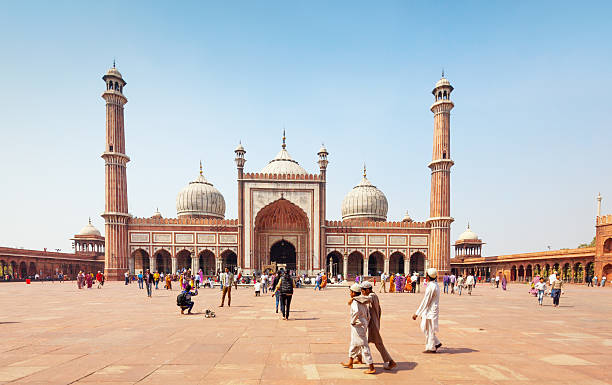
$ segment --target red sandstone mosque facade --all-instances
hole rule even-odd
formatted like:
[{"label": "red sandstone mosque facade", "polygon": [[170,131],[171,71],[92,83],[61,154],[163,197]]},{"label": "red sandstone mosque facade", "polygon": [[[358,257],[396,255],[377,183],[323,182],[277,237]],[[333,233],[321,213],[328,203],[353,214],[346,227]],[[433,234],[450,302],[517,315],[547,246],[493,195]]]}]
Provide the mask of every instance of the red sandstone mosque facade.
[{"label": "red sandstone mosque facade", "polygon": [[294,270],[299,274],[314,274],[323,271],[348,277],[358,275],[376,275],[383,271],[394,273],[422,272],[429,266],[444,272],[450,271],[450,227],[453,219],[450,215],[450,170],[453,165],[450,149],[450,112],[454,105],[451,99],[452,86],[444,76],[437,82],[433,90],[434,102],[430,108],[434,115],[433,155],[430,163],[431,177],[430,218],[424,222],[414,222],[408,215],[400,222],[387,221],[388,202],[384,194],[369,181],[364,168],[362,180],[344,197],[341,222],[326,220],[326,172],[329,152],[323,146],[318,152],[319,174],[310,174],[288,154],[284,134],[280,152],[259,172],[245,172],[246,150],[241,144],[235,150],[238,187],[237,196],[238,218],[225,219],[225,199],[202,172],[179,193],[176,200],[177,218],[165,218],[158,212],[147,218],[132,217],[128,212],[126,169],[129,159],[125,150],[124,109],[127,99],[123,92],[126,82],[114,66],[102,77],[107,87],[102,96],[106,102],[106,142],[104,154],[105,170],[105,271],[108,279],[121,279],[127,270],[134,272],[147,268],[168,272],[182,268],[203,269],[207,275],[226,267],[237,268],[247,274],[260,271],[273,262]]}]

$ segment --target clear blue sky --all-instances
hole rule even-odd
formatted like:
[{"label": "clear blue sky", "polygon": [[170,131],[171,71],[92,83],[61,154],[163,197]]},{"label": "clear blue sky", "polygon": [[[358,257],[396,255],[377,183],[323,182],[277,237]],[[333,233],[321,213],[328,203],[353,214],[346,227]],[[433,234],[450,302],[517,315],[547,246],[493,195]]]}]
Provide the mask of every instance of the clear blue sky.
[{"label": "clear blue sky", "polygon": [[323,140],[330,153],[327,218],[339,220],[341,200],[360,179],[362,163],[367,162],[369,179],[385,193],[389,201],[389,220],[400,220],[406,209],[419,222],[428,218],[433,119],[431,90],[443,68],[455,88],[452,121],[452,208],[454,240],[465,228],[467,220],[486,243],[485,255],[569,247],[591,240],[594,234],[595,196],[599,190],[604,197],[604,210],[611,207],[610,146],[612,142],[611,90],[612,30],[610,2],[420,2],[323,1],[141,2],[25,2],[3,2],[0,18],[1,75],[0,124],[3,145],[0,154],[0,245],[70,250],[69,238],[91,219],[103,231],[104,177],[103,159],[105,120],[102,76],[115,59],[127,82],[126,126],[130,212],[136,216],[151,216],[157,206],[164,216],[175,217],[175,194],[197,175],[198,161],[202,158],[206,177],[225,195],[228,219],[236,216],[236,175],[233,150],[240,139],[247,149],[247,171],[258,171],[279,151],[282,128],[287,127],[288,150],[309,172],[317,172],[316,153]]}]

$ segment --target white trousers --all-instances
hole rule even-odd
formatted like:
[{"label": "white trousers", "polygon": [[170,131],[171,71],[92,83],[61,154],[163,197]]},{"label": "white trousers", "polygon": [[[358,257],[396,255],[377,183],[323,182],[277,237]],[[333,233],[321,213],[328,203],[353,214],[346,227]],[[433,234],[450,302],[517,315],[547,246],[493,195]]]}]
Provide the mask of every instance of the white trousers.
[{"label": "white trousers", "polygon": [[433,319],[424,319],[424,326],[423,331],[426,337],[426,350],[434,351],[437,349],[434,347],[440,343],[439,339],[435,336],[435,327]]},{"label": "white trousers", "polygon": [[351,325],[351,340],[349,350],[349,357],[355,359],[361,357],[363,362],[366,364],[372,364],[373,360],[369,346],[368,342],[367,333],[367,328],[361,326]]}]

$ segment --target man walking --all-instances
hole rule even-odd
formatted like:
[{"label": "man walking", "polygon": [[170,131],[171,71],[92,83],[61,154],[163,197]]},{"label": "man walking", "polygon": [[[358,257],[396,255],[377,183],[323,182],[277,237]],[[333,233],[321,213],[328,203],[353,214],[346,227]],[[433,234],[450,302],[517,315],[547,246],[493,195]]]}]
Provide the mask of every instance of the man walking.
[{"label": "man walking", "polygon": [[381,278],[381,286],[379,289],[379,293],[382,292],[386,293],[387,292],[386,287],[386,282],[387,276],[384,271],[383,273],[382,271],[380,278]]},{"label": "man walking", "polygon": [[496,288],[499,288],[500,278],[500,276],[498,275],[496,275],[495,280]]},{"label": "man walking", "polygon": [[592,279],[592,283],[591,286],[597,287],[598,279],[597,275],[594,275]]},{"label": "man walking", "polygon": [[138,285],[139,289],[143,289],[143,273],[141,272],[139,272],[137,276],[138,281]]},{"label": "man walking", "polygon": [[382,358],[384,363],[384,369],[389,370],[398,365],[396,363],[391,357],[384,345],[380,332],[381,307],[377,295],[373,292],[371,282],[366,281],[361,284],[361,296],[354,297],[353,300],[367,305],[369,310],[370,318],[368,325],[368,343],[374,343]]},{"label": "man walking", "polygon": [[231,305],[231,286],[234,282],[234,276],[229,270],[226,266],[224,274],[223,272],[220,277],[222,288],[222,304],[218,307],[223,307],[226,295],[227,295],[228,299],[228,307],[232,306]]},{"label": "man walking", "polygon": [[439,288],[437,281],[437,270],[434,268],[429,268],[426,272],[427,285],[425,294],[419,307],[412,317],[414,321],[419,316],[421,316],[421,329],[426,336],[426,350],[422,353],[436,353],[437,349],[441,347],[442,343],[438,339],[434,333],[439,330],[438,324],[439,314],[439,299],[440,295]]},{"label": "man walking", "polygon": [[148,268],[147,268],[143,278],[147,291],[147,295],[148,297],[152,297],[152,287],[154,279],[153,275]]},{"label": "man walking", "polygon": [[316,278],[315,281],[315,286],[314,290],[316,291],[318,287],[319,291],[322,289],[321,288],[321,284],[322,278],[321,273],[318,273]]},{"label": "man walking", "polygon": [[472,274],[468,274],[468,275],[465,282],[468,290],[468,294],[471,295],[473,287],[474,287],[474,277]]},{"label": "man walking", "polygon": [[451,293],[452,294],[456,293],[455,292],[455,290],[456,276],[453,274],[451,274],[449,278],[449,282]]},{"label": "man walking", "polygon": [[[363,373],[372,374],[376,373],[368,342],[367,328],[369,323],[369,312],[366,306],[354,300],[350,303],[350,323],[351,337],[349,349],[349,359],[347,363],[342,362],[341,365],[346,368],[352,369],[355,361],[364,361],[370,367]],[[350,288],[350,297],[353,299],[361,294],[361,288],[359,284],[355,283]]]},{"label": "man walking", "polygon": [[129,271],[127,271],[124,273],[125,281],[125,285],[128,285],[129,283]]},{"label": "man walking", "polygon": [[464,279],[462,275],[460,273],[459,276],[457,278],[457,286],[458,294],[461,296],[464,283]]},{"label": "man walking", "polygon": [[446,273],[443,277],[443,292],[447,294],[448,293],[449,277]]}]

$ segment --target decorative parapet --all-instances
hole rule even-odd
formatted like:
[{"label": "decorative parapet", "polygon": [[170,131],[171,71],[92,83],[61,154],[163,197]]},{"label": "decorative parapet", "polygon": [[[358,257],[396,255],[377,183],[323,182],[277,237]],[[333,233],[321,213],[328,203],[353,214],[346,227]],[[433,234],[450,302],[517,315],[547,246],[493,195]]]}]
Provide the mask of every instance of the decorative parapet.
[{"label": "decorative parapet", "polygon": [[257,173],[246,173],[243,175],[243,179],[269,180],[295,180],[314,181],[318,181],[322,180],[318,174],[279,174]]},{"label": "decorative parapet", "polygon": [[129,225],[193,225],[216,226],[238,226],[238,219],[199,218],[140,218],[134,217],[129,220]]},{"label": "decorative parapet", "polygon": [[596,225],[598,226],[603,225],[607,225],[612,224],[612,215],[608,214],[609,215],[598,216],[596,220]]},{"label": "decorative parapet", "polygon": [[419,229],[430,229],[428,222],[404,222],[370,221],[327,221],[326,219],[325,223],[326,227],[331,229],[336,228],[340,229],[349,228],[396,228]]}]

